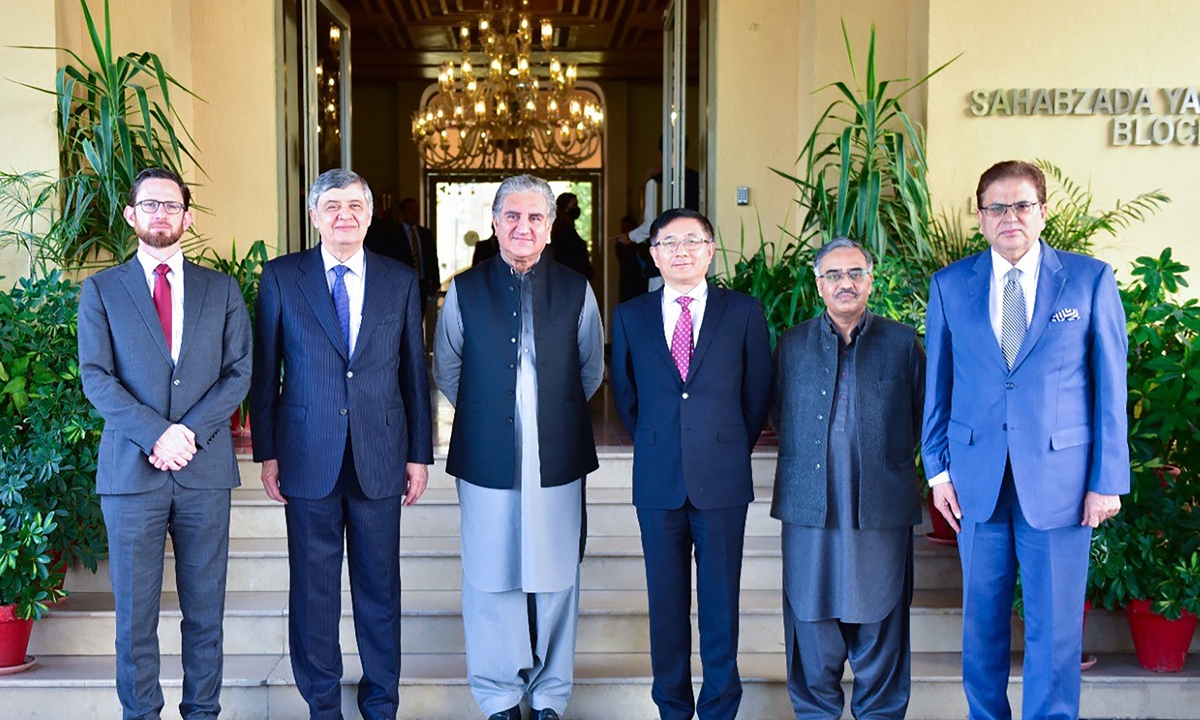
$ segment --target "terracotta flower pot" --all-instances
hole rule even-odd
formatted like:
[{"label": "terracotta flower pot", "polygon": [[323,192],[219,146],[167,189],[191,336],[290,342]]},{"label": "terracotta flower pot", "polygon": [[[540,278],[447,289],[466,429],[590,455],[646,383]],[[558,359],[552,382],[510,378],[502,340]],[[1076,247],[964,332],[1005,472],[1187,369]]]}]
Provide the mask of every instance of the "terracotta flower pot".
[{"label": "terracotta flower pot", "polygon": [[19,619],[16,614],[16,604],[0,606],[0,671],[4,668],[18,666],[26,663],[28,646],[33,623],[33,619],[25,620]]},{"label": "terracotta flower pot", "polygon": [[1197,617],[1185,611],[1180,620],[1169,620],[1151,610],[1151,601],[1134,600],[1125,609],[1139,665],[1145,669],[1155,672],[1178,672],[1182,670],[1197,623]]}]

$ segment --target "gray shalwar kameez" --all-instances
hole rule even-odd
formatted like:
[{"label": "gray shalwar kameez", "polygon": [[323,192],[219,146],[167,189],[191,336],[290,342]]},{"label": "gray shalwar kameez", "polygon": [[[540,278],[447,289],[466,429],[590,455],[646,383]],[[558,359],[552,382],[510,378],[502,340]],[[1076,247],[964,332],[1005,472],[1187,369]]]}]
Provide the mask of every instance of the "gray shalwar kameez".
[{"label": "gray shalwar kameez", "polygon": [[[578,608],[579,550],[582,479],[557,487],[542,487],[538,443],[536,349],[534,344],[532,277],[514,272],[519,284],[521,321],[514,418],[518,469],[512,489],[486,488],[457,479],[461,517],[463,573],[463,608],[469,684],[485,716],[517,705],[526,694],[534,708],[564,711],[571,693]],[[434,380],[452,404],[456,404],[464,331],[454,282],[450,283],[435,337]],[[591,398],[603,378],[603,333],[595,296],[588,285],[579,320],[577,337],[584,395]]]}]

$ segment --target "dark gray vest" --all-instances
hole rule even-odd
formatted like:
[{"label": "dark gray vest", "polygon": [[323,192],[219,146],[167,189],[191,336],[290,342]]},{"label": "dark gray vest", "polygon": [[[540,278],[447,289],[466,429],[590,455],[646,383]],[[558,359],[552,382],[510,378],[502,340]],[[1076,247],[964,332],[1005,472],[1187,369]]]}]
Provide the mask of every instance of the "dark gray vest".
[{"label": "dark gray vest", "polygon": [[[519,342],[521,310],[517,278],[499,254],[454,278],[463,326],[463,356],[456,410],[447,462],[448,474],[481,487],[513,488],[516,468],[515,396]],[[582,386],[578,345],[578,324],[585,297],[586,278],[543,256],[531,270],[534,334],[536,356],[538,440],[542,487],[563,486],[597,469],[598,463],[587,403]]]},{"label": "dark gray vest", "polygon": [[[912,327],[874,315],[857,339],[857,408],[860,473],[858,518],[861,529],[899,527],[921,523],[922,517],[914,453],[919,441],[924,392],[924,356]],[[831,333],[823,315],[796,326],[781,337],[776,353],[776,396],[780,411],[779,448],[771,515],[787,523],[824,528],[827,510],[827,474],[826,451],[837,367],[838,341]]]}]

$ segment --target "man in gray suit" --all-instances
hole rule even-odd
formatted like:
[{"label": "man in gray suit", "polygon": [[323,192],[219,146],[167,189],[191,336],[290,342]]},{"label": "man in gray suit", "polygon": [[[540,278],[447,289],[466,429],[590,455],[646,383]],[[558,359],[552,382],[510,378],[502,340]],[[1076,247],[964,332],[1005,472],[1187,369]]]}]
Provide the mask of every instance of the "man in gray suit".
[{"label": "man in gray suit", "polygon": [[180,713],[184,720],[217,719],[222,672],[222,630],[229,534],[230,490],[240,484],[230,431],[230,417],[250,387],[251,333],[245,302],[234,279],[184,260],[179,239],[193,221],[189,189],[173,171],[147,168],[135,178],[124,214],[139,240],[135,259],[85,279],[81,292],[78,321],[79,361],[84,391],[105,421],[97,471],[97,487],[108,533],[110,574],[116,609],[116,684],[126,720],[158,719],[165,703],[159,682],[158,626],[165,538],[171,535],[181,612],[183,683]]},{"label": "man in gray suit", "polygon": [[850,708],[856,718],[904,718],[910,691],[909,609],[912,589],[912,526],[922,520],[914,462],[923,405],[925,355],[912,327],[872,314],[866,307],[872,284],[873,262],[868,252],[852,240],[838,237],[819,250],[814,261],[817,286],[827,310],[783,334],[776,351],[776,385],[772,414],[780,444],[771,515],[783,521],[782,538],[785,637],[789,693],[797,718],[840,718],[844,707],[841,679],[848,656],[856,680]]},{"label": "man in gray suit", "polygon": [[456,478],[462,519],[463,605],[468,679],[479,708],[493,720],[520,720],[521,699],[528,696],[536,720],[559,720],[572,691],[582,541],[586,533],[583,479],[598,466],[587,402],[603,378],[603,334],[596,300],[585,277],[552,260],[545,251],[555,211],[555,197],[545,180],[522,174],[503,181],[493,202],[493,220],[499,240],[499,254],[455,277],[447,293],[436,332],[434,374],[438,386],[456,409],[446,468]]}]

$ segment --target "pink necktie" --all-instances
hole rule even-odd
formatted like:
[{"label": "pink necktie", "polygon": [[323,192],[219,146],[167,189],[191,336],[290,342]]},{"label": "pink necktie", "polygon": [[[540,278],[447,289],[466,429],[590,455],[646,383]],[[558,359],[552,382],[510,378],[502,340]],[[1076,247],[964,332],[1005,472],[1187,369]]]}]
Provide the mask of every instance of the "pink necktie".
[{"label": "pink necktie", "polygon": [[171,286],[166,274],[171,270],[167,264],[160,264],[155,269],[156,277],[153,294],[153,301],[165,338],[168,350],[172,350],[172,305]]},{"label": "pink necktie", "polygon": [[690,313],[689,306],[694,299],[685,295],[675,299],[682,307],[681,313],[673,332],[671,344],[671,353],[682,379],[687,380],[689,367],[693,352],[692,317]]}]

